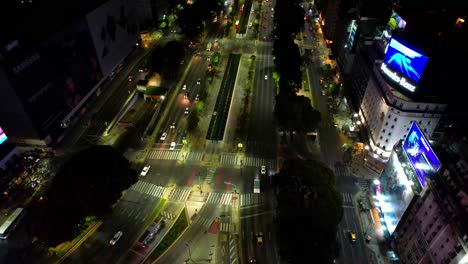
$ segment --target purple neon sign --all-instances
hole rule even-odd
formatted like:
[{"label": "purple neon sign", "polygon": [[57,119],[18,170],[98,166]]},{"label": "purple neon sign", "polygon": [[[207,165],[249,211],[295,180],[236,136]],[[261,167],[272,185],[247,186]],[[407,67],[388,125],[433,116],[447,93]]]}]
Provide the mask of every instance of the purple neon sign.
[{"label": "purple neon sign", "polygon": [[407,156],[413,168],[417,175],[418,179],[423,189],[426,185],[426,178],[430,176],[434,172],[439,171],[441,164],[438,158],[433,151],[427,140],[415,122],[413,122],[406,138],[403,144],[403,149]]}]

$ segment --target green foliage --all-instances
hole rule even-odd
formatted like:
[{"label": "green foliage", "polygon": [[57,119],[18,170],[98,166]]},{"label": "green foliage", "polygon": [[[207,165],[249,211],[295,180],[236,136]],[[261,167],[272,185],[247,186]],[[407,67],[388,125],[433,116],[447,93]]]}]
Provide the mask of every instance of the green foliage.
[{"label": "green foliage", "polygon": [[342,200],[340,195],[335,189],[335,176],[332,170],[319,161],[311,160],[286,160],[281,168],[280,173],[276,175],[274,185],[277,191],[277,195],[279,214],[279,234],[280,252],[282,252],[283,258],[290,259],[292,263],[309,263],[312,258],[315,263],[332,263],[337,254],[338,244],[336,240],[337,227],[343,217]]},{"label": "green foliage", "polygon": [[33,204],[30,209],[28,225],[31,233],[50,247],[72,239],[80,233],[95,217],[101,218],[111,212],[112,206],[122,195],[122,191],[127,189],[137,181],[137,173],[131,168],[127,159],[110,146],[92,146],[73,155],[62,167],[54,178],[50,188],[44,193],[44,199]]},{"label": "green foliage", "polygon": [[174,224],[171,228],[151,254],[148,259],[150,263],[154,262],[164,251],[171,246],[188,226],[188,221],[186,211],[185,213],[185,209],[179,216]]},{"label": "green foliage", "polygon": [[196,106],[193,111],[190,112],[187,121],[187,131],[190,132],[194,132],[196,129],[198,125],[200,118],[200,112],[198,108]]},{"label": "green foliage", "polygon": [[317,128],[321,118],[320,112],[314,109],[311,105],[310,99],[303,96],[285,96],[281,94],[277,96],[276,101],[274,112],[275,116],[278,121],[279,125],[285,130],[290,131],[313,131]]},{"label": "green foliage", "polygon": [[147,88],[144,94],[147,95],[153,95],[157,96],[166,94],[168,90],[167,88],[161,87],[151,86],[147,86]]}]

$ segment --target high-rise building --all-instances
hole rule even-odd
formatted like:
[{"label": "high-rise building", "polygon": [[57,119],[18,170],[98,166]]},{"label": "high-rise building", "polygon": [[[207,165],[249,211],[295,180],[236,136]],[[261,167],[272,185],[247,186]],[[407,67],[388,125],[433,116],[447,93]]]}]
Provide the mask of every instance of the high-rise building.
[{"label": "high-rise building", "polygon": [[139,38],[139,31],[135,7],[130,0],[110,0],[108,1],[82,1],[60,2],[54,1],[44,2],[12,1],[10,6],[2,10],[10,12],[6,18],[15,18],[14,22],[6,20],[2,22],[2,34],[0,41],[0,83],[1,90],[0,103],[0,116],[3,127],[8,131],[11,141],[39,145],[47,145],[54,142],[62,135],[64,126],[71,120],[75,119],[95,95],[98,88],[105,83],[111,73],[134,48]]},{"label": "high-rise building", "polygon": [[[466,159],[468,155],[468,142],[466,136],[447,141],[435,148],[442,165],[438,172],[431,175],[426,186],[408,208],[400,220],[393,234],[395,247],[398,253],[401,263],[468,263],[468,190],[466,185],[468,177],[468,164]],[[422,164],[416,163],[420,168]]]}]

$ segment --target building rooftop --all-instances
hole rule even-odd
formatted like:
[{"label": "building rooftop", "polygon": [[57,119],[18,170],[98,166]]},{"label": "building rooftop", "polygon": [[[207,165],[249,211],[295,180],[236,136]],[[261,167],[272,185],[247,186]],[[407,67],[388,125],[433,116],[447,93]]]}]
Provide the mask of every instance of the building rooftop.
[{"label": "building rooftop", "polygon": [[108,0],[77,0],[65,1],[51,0],[39,1],[33,0],[29,1],[13,0],[2,1],[0,12],[0,33],[0,47],[19,38],[26,40],[30,40],[41,39],[44,34],[60,30],[81,17],[107,1]]}]

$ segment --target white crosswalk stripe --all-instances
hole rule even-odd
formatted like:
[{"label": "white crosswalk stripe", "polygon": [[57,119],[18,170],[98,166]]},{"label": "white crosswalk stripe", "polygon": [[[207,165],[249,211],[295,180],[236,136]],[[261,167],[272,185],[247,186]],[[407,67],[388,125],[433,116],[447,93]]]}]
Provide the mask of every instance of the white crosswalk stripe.
[{"label": "white crosswalk stripe", "polygon": [[210,226],[213,220],[211,218],[201,217],[196,222],[196,223],[207,228]]},{"label": "white crosswalk stripe", "polygon": [[369,188],[369,183],[366,179],[360,178],[357,180],[357,184],[358,186],[361,190],[365,190]]},{"label": "white crosswalk stripe", "polygon": [[261,194],[253,193],[245,193],[240,195],[240,206],[248,206],[262,203],[262,196]]},{"label": "white crosswalk stripe", "polygon": [[191,192],[191,189],[189,188],[180,188],[178,189],[173,189],[169,196],[169,200],[184,201],[186,201]]},{"label": "white crosswalk stripe", "polygon": [[220,226],[220,231],[225,232],[229,232],[230,230],[230,224],[228,223],[221,223]]},{"label": "white crosswalk stripe", "polygon": [[259,167],[264,165],[265,166],[268,168],[276,168],[276,160],[274,159],[267,159],[256,157],[245,157],[243,160],[243,164],[244,166],[248,166]]},{"label": "white crosswalk stripe", "polygon": [[180,150],[151,150],[148,156],[148,159],[165,160],[176,160],[178,159],[180,154]]},{"label": "white crosswalk stripe", "polygon": [[232,236],[230,236],[229,246],[230,258],[230,263],[233,264],[237,263],[238,258],[236,244]]},{"label": "white crosswalk stripe", "polygon": [[150,183],[142,181],[139,181],[131,187],[130,190],[136,191],[141,193],[156,197],[162,197],[166,188],[162,186],[160,186]]},{"label": "white crosswalk stripe", "polygon": [[201,161],[203,156],[203,153],[201,152],[189,152],[186,157],[185,160],[188,161]]},{"label": "white crosswalk stripe", "polygon": [[206,203],[216,204],[220,204],[229,205],[231,204],[232,193],[225,193],[211,192],[208,196]]},{"label": "white crosswalk stripe", "polygon": [[353,203],[353,195],[350,193],[342,193],[343,198],[343,202],[348,203]]},{"label": "white crosswalk stripe", "polygon": [[216,170],[215,168],[209,168],[207,171],[207,175],[204,181],[207,184],[211,184],[213,178],[215,174]]},{"label": "white crosswalk stripe", "polygon": [[237,165],[237,159],[238,159],[236,154],[234,153],[222,153],[221,158],[221,162],[220,160],[221,165],[225,166],[228,165],[234,166]]},{"label": "white crosswalk stripe", "polygon": [[351,175],[349,171],[349,167],[344,165],[337,165],[335,166],[334,167],[335,175],[338,176],[349,176]]}]

